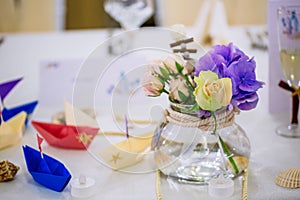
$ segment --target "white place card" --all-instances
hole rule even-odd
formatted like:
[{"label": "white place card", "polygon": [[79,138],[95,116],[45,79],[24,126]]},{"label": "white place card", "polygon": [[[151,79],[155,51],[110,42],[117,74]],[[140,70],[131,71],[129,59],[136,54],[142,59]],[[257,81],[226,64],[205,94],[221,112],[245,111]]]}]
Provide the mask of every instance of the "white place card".
[{"label": "white place card", "polygon": [[72,98],[72,92],[74,81],[76,76],[76,72],[77,72],[82,61],[83,60],[77,59],[75,60],[58,60],[60,61],[50,60],[43,61],[40,63],[39,78],[39,100],[41,105],[52,106],[59,105],[63,105],[64,99],[67,99],[69,102]]}]

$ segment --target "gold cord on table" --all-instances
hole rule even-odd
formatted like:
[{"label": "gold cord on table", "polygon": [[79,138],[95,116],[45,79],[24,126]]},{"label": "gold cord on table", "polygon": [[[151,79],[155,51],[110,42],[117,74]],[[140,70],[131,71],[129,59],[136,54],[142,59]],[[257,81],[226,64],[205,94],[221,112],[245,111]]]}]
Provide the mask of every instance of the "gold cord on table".
[{"label": "gold cord on table", "polygon": [[[140,124],[156,124],[160,122],[156,121],[144,120],[133,119],[129,119],[128,121],[129,123]],[[125,120],[124,117],[118,116],[120,115],[115,115],[115,120],[118,121],[123,121]]]},{"label": "gold cord on table", "polygon": [[110,136],[126,136],[126,133],[113,131],[109,131],[107,132],[98,132],[97,135]]},{"label": "gold cord on table", "polygon": [[242,182],[242,198],[240,199],[245,200],[249,199],[246,197],[248,197],[247,193],[248,179],[248,169],[246,169],[245,168],[243,177]]},{"label": "gold cord on table", "polygon": [[161,187],[161,176],[160,172],[161,173],[159,169],[156,171],[156,192],[157,200],[162,200]]},{"label": "gold cord on table", "polygon": [[[126,133],[122,132],[112,131],[108,131],[104,132],[98,132],[97,135],[104,136],[126,136]],[[150,137],[152,138],[153,134],[153,131],[149,131],[151,132],[147,132],[140,135],[130,135],[131,138],[146,139]]]}]

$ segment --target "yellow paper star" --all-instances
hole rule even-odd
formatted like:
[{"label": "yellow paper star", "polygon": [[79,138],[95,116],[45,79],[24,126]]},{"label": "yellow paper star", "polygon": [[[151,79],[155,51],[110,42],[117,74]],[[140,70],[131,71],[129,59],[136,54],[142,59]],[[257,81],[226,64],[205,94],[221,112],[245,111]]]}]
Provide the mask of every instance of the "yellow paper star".
[{"label": "yellow paper star", "polygon": [[118,153],[113,155],[112,156],[112,160],[111,158],[110,162],[114,162],[115,165],[119,159],[120,160],[123,158],[120,157],[120,153]]},{"label": "yellow paper star", "polygon": [[89,135],[84,132],[82,133],[77,136],[76,137],[79,142],[85,144],[83,145],[87,145],[92,139],[92,135]]}]

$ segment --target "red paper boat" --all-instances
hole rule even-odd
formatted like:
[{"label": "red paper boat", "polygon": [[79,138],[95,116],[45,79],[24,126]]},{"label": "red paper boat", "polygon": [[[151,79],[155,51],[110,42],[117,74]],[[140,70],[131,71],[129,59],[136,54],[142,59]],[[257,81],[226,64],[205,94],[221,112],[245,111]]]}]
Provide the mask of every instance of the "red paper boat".
[{"label": "red paper boat", "polygon": [[35,128],[43,137],[50,145],[62,148],[73,149],[87,149],[94,138],[98,132],[99,128],[96,128],[84,126],[78,126],[59,124],[48,123],[42,122],[32,121],[32,124]]}]

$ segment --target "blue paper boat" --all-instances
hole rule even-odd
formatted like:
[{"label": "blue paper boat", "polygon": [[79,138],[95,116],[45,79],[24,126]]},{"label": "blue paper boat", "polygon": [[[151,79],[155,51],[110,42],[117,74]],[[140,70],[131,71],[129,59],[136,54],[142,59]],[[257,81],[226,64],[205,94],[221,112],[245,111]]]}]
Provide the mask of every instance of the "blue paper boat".
[{"label": "blue paper boat", "polygon": [[33,112],[38,103],[38,101],[35,101],[28,103],[11,108],[3,108],[2,112],[3,120],[6,121],[17,115],[19,113],[23,111],[26,112],[27,116],[26,120],[25,121],[25,125],[27,126],[28,121],[30,118],[30,116]]},{"label": "blue paper boat", "polygon": [[[30,117],[30,114],[32,114],[38,102],[39,101],[34,101],[29,103],[12,108],[6,108],[4,104],[4,101],[6,97],[11,91],[19,82],[23,80],[23,78],[22,77],[17,79],[8,81],[3,83],[0,83],[0,98],[2,106],[3,106],[2,115],[4,121],[8,121],[10,119],[23,111],[26,112],[27,116],[25,123],[25,127],[26,126]],[[0,123],[1,125],[1,121],[0,119]]]},{"label": "blue paper boat", "polygon": [[28,171],[32,176],[35,181],[44,186],[50,189],[55,191],[60,192],[66,187],[69,182],[71,178],[71,175],[64,165],[59,161],[43,153],[43,158],[40,152],[31,147],[26,145],[27,146],[23,146],[23,150]]}]

